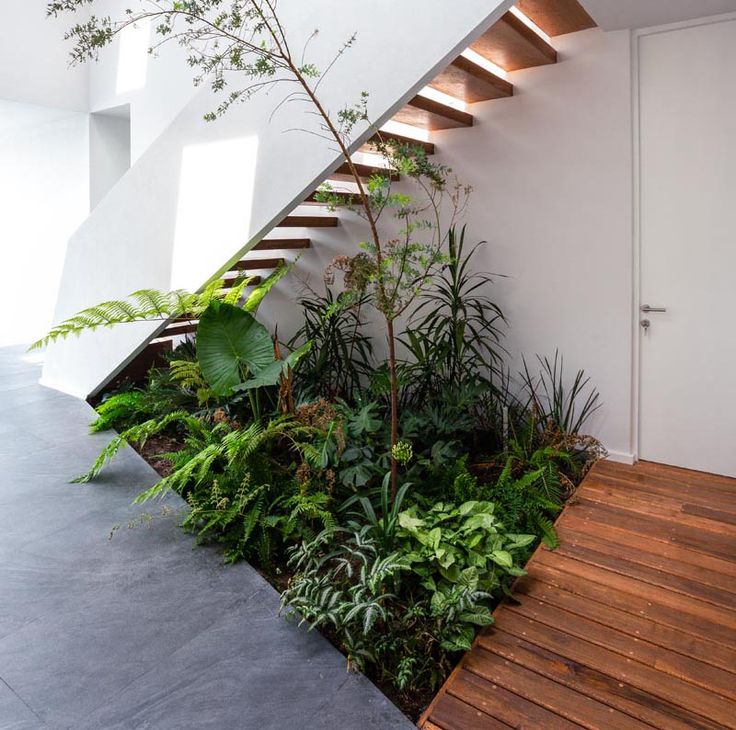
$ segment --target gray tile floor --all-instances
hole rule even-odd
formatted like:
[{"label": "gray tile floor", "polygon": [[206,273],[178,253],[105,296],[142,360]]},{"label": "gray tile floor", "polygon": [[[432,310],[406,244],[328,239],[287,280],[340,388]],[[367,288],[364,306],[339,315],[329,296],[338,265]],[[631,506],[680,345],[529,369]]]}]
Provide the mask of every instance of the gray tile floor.
[{"label": "gray tile floor", "polygon": [[[21,348],[0,348],[0,730],[141,728],[160,730],[212,729],[407,729],[413,726],[367,679],[346,672],[345,659],[318,634],[308,633],[278,617],[278,594],[247,564],[225,567],[217,550],[192,549],[192,539],[177,528],[175,515],[158,516],[151,526],[128,524],[145,510],[131,506],[132,497],[155,480],[155,473],[131,450],[125,450],[99,481],[88,485],[69,485],[69,478],[86,470],[109,436],[87,434],[93,411],[83,402],[37,385],[40,365],[28,361]],[[174,497],[167,504],[174,513],[184,505]]]}]

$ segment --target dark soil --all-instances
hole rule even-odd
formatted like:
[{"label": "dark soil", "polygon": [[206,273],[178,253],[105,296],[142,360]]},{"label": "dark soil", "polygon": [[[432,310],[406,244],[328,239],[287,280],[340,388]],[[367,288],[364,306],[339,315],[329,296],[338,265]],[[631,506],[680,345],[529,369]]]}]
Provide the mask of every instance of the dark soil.
[{"label": "dark soil", "polygon": [[135,447],[138,452],[144,459],[161,477],[165,477],[169,475],[173,468],[172,462],[161,455],[182,450],[182,443],[174,436],[165,433],[156,435],[147,440],[142,447]]}]

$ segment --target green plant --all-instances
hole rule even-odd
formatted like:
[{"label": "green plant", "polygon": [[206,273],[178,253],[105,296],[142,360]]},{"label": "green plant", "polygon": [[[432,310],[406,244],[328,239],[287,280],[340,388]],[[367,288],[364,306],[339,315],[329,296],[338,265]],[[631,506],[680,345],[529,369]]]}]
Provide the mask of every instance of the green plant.
[{"label": "green plant", "polygon": [[153,415],[156,407],[145,391],[140,389],[135,389],[109,394],[95,409],[98,415],[97,419],[90,425],[90,432],[95,433],[112,429],[120,429],[124,430]]},{"label": "green plant", "polygon": [[469,648],[477,628],[489,624],[492,619],[488,603],[492,592],[500,588],[505,577],[524,574],[515,563],[514,554],[532,541],[534,536],[508,535],[493,516],[493,506],[486,503],[469,503],[458,507],[442,504],[425,511],[416,506],[398,514],[397,549],[391,549],[377,537],[373,521],[345,529],[328,530],[294,548],[290,562],[296,573],[282,596],[282,606],[296,613],[312,627],[330,627],[337,635],[353,667],[370,672],[405,692],[439,685],[449,670],[456,652]]},{"label": "green plant", "polygon": [[132,293],[127,299],[107,301],[86,309],[54,326],[46,336],[32,344],[28,350],[38,349],[58,340],[65,339],[71,335],[79,335],[84,331],[141,321],[166,321],[177,318],[198,318],[212,302],[218,300],[229,303],[235,303],[242,297],[243,291],[250,281],[246,277],[231,289],[224,289],[224,280],[213,281],[200,293],[193,293],[182,290],[166,292],[150,289],[140,290]]},{"label": "green plant", "polygon": [[352,513],[359,519],[348,522],[348,527],[354,530],[360,530],[362,521],[370,528],[369,532],[376,541],[383,554],[390,552],[394,546],[399,525],[399,515],[406,493],[411,487],[410,483],[406,483],[401,486],[392,500],[390,490],[390,481],[391,475],[389,471],[384,477],[380,491],[380,504],[377,512],[370,498],[365,496],[351,498],[343,506],[343,510],[348,509],[356,500],[362,508],[362,513]]},{"label": "green plant", "polygon": [[371,340],[363,331],[362,311],[367,303],[367,296],[359,297],[357,301],[345,302],[343,297],[335,294],[326,286],[324,295],[313,294],[300,300],[303,316],[303,323],[290,342],[290,346],[294,347],[301,343],[312,342],[312,348],[302,359],[295,373],[297,391],[303,399],[324,398],[331,400],[340,399],[353,402],[360,392],[362,383],[371,371],[373,350]]},{"label": "green plant", "polygon": [[530,532],[540,537],[547,546],[553,549],[560,545],[553,521],[563,505],[563,490],[560,464],[569,463],[570,458],[569,454],[547,447],[536,450],[529,458],[521,454],[518,446],[512,441],[511,452],[497,481],[486,493],[497,503],[499,516],[510,529]]},{"label": "green plant", "polygon": [[565,435],[574,436],[580,435],[585,423],[601,406],[598,390],[590,385],[590,378],[580,369],[569,383],[565,377],[563,356],[556,350],[553,360],[536,356],[541,368],[537,376],[532,375],[525,358],[521,375],[526,397],[525,410],[533,414],[541,429],[551,429]]},{"label": "green plant", "polygon": [[443,402],[445,393],[478,385],[492,391],[494,378],[499,374],[503,350],[501,343],[505,318],[499,306],[493,302],[485,292],[493,281],[492,275],[474,270],[475,260],[484,241],[466,250],[464,226],[458,234],[453,226],[448,233],[448,258],[440,275],[433,279],[433,286],[423,293],[405,331],[399,338],[412,355],[412,383],[415,390],[414,397],[422,403],[428,398]]},{"label": "green plant", "polygon": [[[445,237],[442,221],[447,214],[453,221],[462,211],[470,189],[456,182],[448,186],[451,170],[428,159],[423,149],[378,137],[376,148],[389,169],[365,182],[351,154],[354,130],[370,127],[367,92],[361,92],[358,100],[339,109],[334,116],[321,100],[320,85],[325,75],[355,40],[354,35],[345,42],[323,72],[305,57],[309,38],[300,53],[293,53],[288,35],[280,19],[275,0],[200,0],[193,2],[163,0],[143,3],[137,10],[127,8],[116,21],[111,15],[91,15],[85,22],[73,24],[65,36],[74,42],[71,54],[74,63],[97,59],[100,50],[110,44],[126,27],[148,21],[155,30],[157,47],[174,40],[185,49],[187,65],[193,70],[195,83],[207,82],[220,101],[204,118],[212,122],[257,92],[286,83],[292,91],[277,103],[276,110],[292,99],[307,104],[309,113],[319,121],[318,136],[324,136],[338,148],[358,192],[348,197],[347,206],[363,216],[370,232],[358,255],[341,257],[336,264],[346,270],[346,288],[357,297],[369,290],[372,301],[384,319],[388,344],[388,369],[390,384],[390,447],[398,441],[398,392],[395,323],[430,281],[433,270],[443,260],[442,249]],[[83,8],[92,0],[53,0],[47,4],[47,14],[54,17]],[[412,183],[416,196],[391,191],[392,169]],[[344,205],[344,201],[329,189],[320,191],[331,205]],[[397,492],[398,464],[391,460],[392,495]],[[379,221],[387,211],[392,217],[392,225]]]}]

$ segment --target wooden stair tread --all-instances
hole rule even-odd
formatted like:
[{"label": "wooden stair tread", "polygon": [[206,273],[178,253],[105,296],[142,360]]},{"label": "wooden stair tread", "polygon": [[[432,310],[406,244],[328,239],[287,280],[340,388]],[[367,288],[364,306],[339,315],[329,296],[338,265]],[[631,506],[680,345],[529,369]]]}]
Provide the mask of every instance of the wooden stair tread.
[{"label": "wooden stair tread", "polygon": [[307,238],[298,238],[296,239],[263,239],[250,250],[257,251],[288,250],[310,249],[311,244],[311,240]]},{"label": "wooden stair tread", "polygon": [[471,44],[470,48],[492,62],[509,72],[541,65],[557,63],[557,55],[555,49],[511,12],[507,12],[500,20]]},{"label": "wooden stair tread", "polygon": [[242,271],[270,269],[274,269],[283,265],[285,261],[283,258],[263,258],[259,259],[244,259],[234,264],[230,272],[238,271]]},{"label": "wooden stair tread", "polygon": [[[335,196],[341,204],[346,205],[350,204],[351,200],[358,206],[360,203],[360,197],[357,192],[352,193],[333,190],[331,191],[331,195]],[[305,199],[304,204],[309,205],[325,205],[327,204],[317,200],[316,198],[318,191],[314,191],[309,197]]]},{"label": "wooden stair tread", "polygon": [[361,151],[371,152],[375,152],[375,143],[381,139],[385,141],[393,140],[401,144],[417,147],[421,147],[427,155],[431,155],[435,153],[435,147],[434,143],[427,141],[419,140],[402,135],[381,130],[377,134],[372,137],[361,147]]},{"label": "wooden stair tread", "polygon": [[516,6],[543,31],[549,36],[553,37],[569,33],[576,32],[596,27],[596,23],[581,4],[576,0],[517,0]]},{"label": "wooden stair tread", "polygon": [[235,283],[245,278],[249,279],[248,286],[256,286],[262,282],[262,276],[256,276],[248,277],[239,272],[232,276],[224,276],[222,277],[224,284],[224,289],[232,288]]},{"label": "wooden stair tread", "polygon": [[292,227],[301,228],[310,228],[337,227],[339,219],[335,216],[306,216],[290,215],[285,218],[278,224],[278,228]]},{"label": "wooden stair tread", "polygon": [[513,85],[463,56],[458,56],[449,66],[430,82],[429,86],[453,97],[462,99],[468,103],[474,103],[513,96]]},{"label": "wooden stair tread", "polygon": [[[375,175],[381,175],[389,177],[390,180],[395,181],[399,180],[400,176],[397,172],[381,167],[358,163],[353,163],[355,169],[361,178],[365,180]],[[352,182],[355,179],[347,162],[345,162],[327,177],[328,179]]]},{"label": "wooden stair tread", "polygon": [[427,129],[431,131],[473,126],[473,115],[429,98],[417,95],[394,116],[392,120],[406,124]]},{"label": "wooden stair tread", "polygon": [[168,326],[157,336],[160,338],[180,336],[196,332],[198,326],[198,322],[190,322],[188,323],[176,323]]}]

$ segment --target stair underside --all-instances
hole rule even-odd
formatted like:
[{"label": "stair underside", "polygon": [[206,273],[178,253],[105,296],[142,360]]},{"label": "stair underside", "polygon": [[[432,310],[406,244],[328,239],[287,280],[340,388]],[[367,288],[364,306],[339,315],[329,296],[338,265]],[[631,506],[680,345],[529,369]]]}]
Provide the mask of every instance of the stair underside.
[{"label": "stair underside", "polygon": [[[510,11],[470,46],[472,50],[509,72],[557,62],[556,50]],[[470,104],[513,96],[513,84],[460,55],[429,84],[431,88]],[[595,22],[577,0],[517,0],[519,9],[550,37],[595,27]],[[473,126],[473,115],[425,96],[417,95],[394,116],[395,121],[432,131]],[[263,258],[236,262],[225,278],[227,287],[242,279],[243,272],[272,269],[284,264],[284,258]],[[313,228],[336,227],[339,223],[337,216],[303,216],[289,215],[279,224],[278,228]],[[309,238],[264,239],[254,246],[252,251],[303,250],[311,246]],[[420,147],[429,155],[435,152],[434,144],[389,132],[380,132],[362,146],[361,151],[375,151],[374,142],[380,138]],[[168,339],[196,332],[197,321],[182,321],[171,323],[157,339]],[[385,169],[362,164],[355,164],[360,175],[364,180],[375,174],[387,174]],[[345,162],[328,179],[353,181],[349,167]],[[356,199],[356,193],[333,191],[343,205]],[[315,191],[303,203],[318,204]],[[261,276],[252,278],[252,284],[260,283]],[[392,172],[390,178],[396,181],[400,176]],[[167,343],[157,342],[152,345],[158,348]]]},{"label": "stair underside", "polygon": [[290,215],[285,218],[278,224],[277,228],[315,228],[338,227],[338,218],[335,216],[306,216]]},{"label": "stair underside", "polygon": [[461,99],[467,103],[474,103],[512,96],[514,88],[512,84],[478,65],[463,56],[459,56],[428,85],[433,88],[453,97]]},{"label": "stair underside", "polygon": [[284,258],[263,258],[261,259],[245,259],[240,261],[233,265],[231,271],[246,271],[255,270],[274,269],[284,264]]},{"label": "stair underside", "polygon": [[262,240],[254,246],[251,250],[256,251],[300,250],[307,249],[311,247],[311,240],[307,238],[277,239],[271,239],[267,238]]},{"label": "stair underside", "polygon": [[507,12],[498,22],[471,44],[470,48],[492,62],[509,72],[542,65],[556,63],[557,57],[555,49],[511,12]]},{"label": "stair underside", "polygon": [[431,142],[419,140],[399,134],[382,131],[372,137],[360,150],[364,152],[376,152],[375,143],[381,139],[385,142],[391,140],[401,144],[422,148],[427,155],[431,155],[435,153],[435,145]]},{"label": "stair underside", "polygon": [[469,127],[473,126],[473,118],[471,114],[454,108],[423,96],[417,95],[393,117],[395,121],[427,129],[432,131],[456,128]]},{"label": "stair underside", "polygon": [[576,32],[596,27],[596,23],[580,3],[576,0],[517,0],[517,7],[542,30],[549,36],[553,37],[569,33]]},{"label": "stair underside", "polygon": [[[399,179],[399,175],[394,171],[385,168],[357,163],[352,163],[355,169],[361,179],[366,180],[375,175],[381,175],[395,181]],[[328,176],[328,179],[342,181],[354,181],[354,177],[347,162],[345,162],[333,173]]]}]

